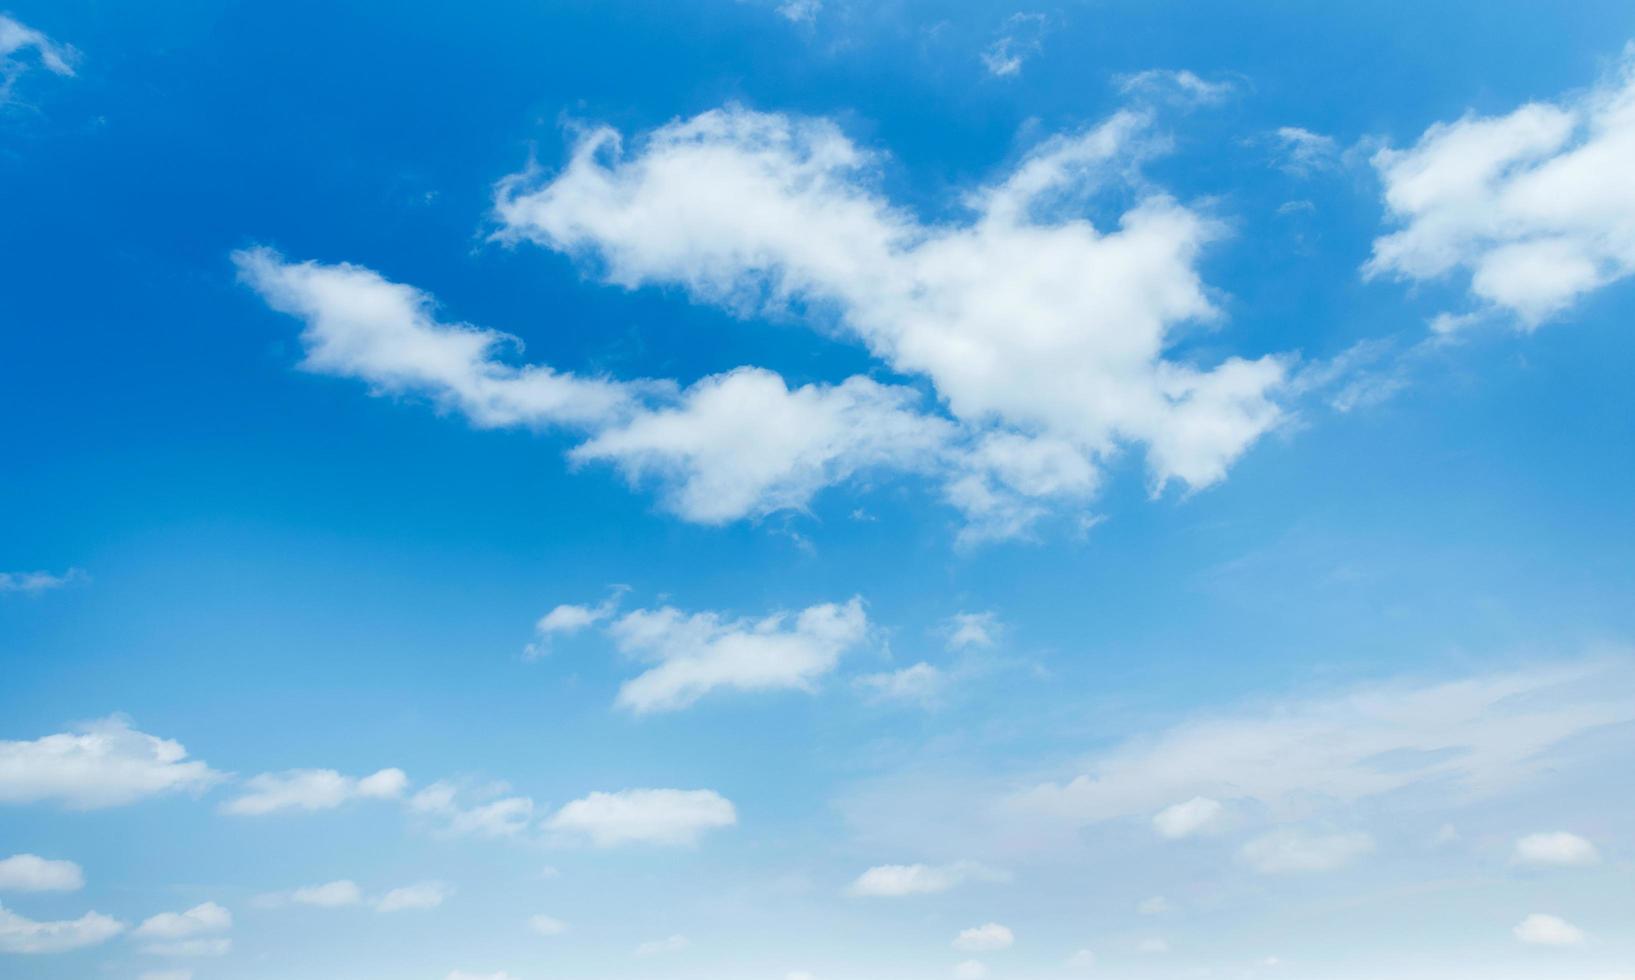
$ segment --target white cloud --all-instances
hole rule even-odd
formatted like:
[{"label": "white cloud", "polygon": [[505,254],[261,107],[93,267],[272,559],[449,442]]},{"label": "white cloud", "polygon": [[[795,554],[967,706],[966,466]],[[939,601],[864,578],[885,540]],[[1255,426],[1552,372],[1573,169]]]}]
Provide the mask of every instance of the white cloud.
[{"label": "white cloud", "polygon": [[[549,180],[530,170],[501,182],[495,200],[503,237],[599,258],[607,279],[617,285],[680,284],[695,297],[744,315],[808,311],[821,327],[828,316],[895,372],[927,378],[959,424],[957,445],[940,454],[949,496],[983,534],[1016,534],[1031,522],[1041,501],[1072,504],[1095,491],[1100,466],[1124,446],[1144,447],[1155,488],[1176,480],[1196,489],[1221,480],[1234,460],[1282,417],[1272,398],[1285,376],[1281,359],[1231,359],[1206,367],[1166,356],[1181,325],[1219,316],[1194,268],[1198,253],[1221,233],[1220,226],[1159,193],[1138,189],[1138,200],[1107,233],[1089,224],[1079,203],[1129,171],[1132,162],[1158,145],[1145,115],[1123,112],[1088,133],[1046,141],[1001,180],[966,196],[974,217],[966,223],[925,224],[873,190],[873,159],[829,122],[727,107],[658,128],[625,153],[619,135],[604,127],[585,134],[564,170]],[[854,379],[801,396],[812,415],[825,420],[866,407],[839,449],[812,458],[757,447],[748,458],[773,457],[799,490],[756,473],[757,498],[776,508],[855,471],[854,459],[890,455],[878,447],[907,441],[912,468],[923,467],[942,426],[912,413],[909,392]],[[583,455],[638,454],[645,472],[655,469],[652,454],[678,444],[673,466],[713,465],[696,444],[716,445],[715,426],[734,421],[757,439],[771,436],[737,416],[699,411],[666,414],[667,442],[648,437]],[[781,380],[756,374],[734,380],[757,409],[784,399]],[[718,505],[718,519],[756,511],[744,496]],[[673,507],[706,507],[708,496],[687,494],[685,482]],[[790,427],[802,447],[813,444],[807,426]],[[691,418],[709,415],[708,433],[694,432]]]},{"label": "white cloud", "polygon": [[1001,924],[991,922],[980,926],[962,930],[955,939],[952,944],[955,949],[971,952],[979,952],[999,950],[1008,948],[1014,944],[1014,935],[1011,929]]},{"label": "white cloud", "polygon": [[1010,820],[1024,813],[1073,825],[1151,813],[1175,800],[1197,796],[1258,802],[1274,817],[1291,818],[1416,786],[1424,790],[1469,799],[1494,794],[1525,782],[1552,767],[1549,751],[1576,736],[1604,726],[1635,720],[1635,677],[1622,662],[1496,674],[1431,684],[1389,684],[1366,687],[1345,694],[1262,705],[1250,710],[1187,720],[1153,736],[1129,741],[1087,760],[1084,773],[1064,783],[1046,783],[1009,798],[1004,811]]},{"label": "white cloud", "polygon": [[990,648],[996,645],[1003,628],[998,616],[992,612],[959,613],[950,618],[945,627],[947,634],[947,645],[950,650],[958,651],[976,648]]},{"label": "white cloud", "polygon": [[1116,80],[1119,88],[1125,95],[1155,97],[1190,105],[1207,105],[1222,102],[1234,92],[1236,86],[1226,81],[1209,81],[1188,70],[1149,69],[1140,72],[1119,76]]},{"label": "white cloud", "polygon": [[57,75],[72,76],[76,52],[71,48],[57,43],[42,32],[23,24],[8,16],[0,13],[0,106],[9,100],[12,86],[16,79],[28,67],[29,62],[20,56],[24,52],[31,52],[40,66]]},{"label": "white cloud", "polygon": [[1089,970],[1094,968],[1096,964],[1096,957],[1090,949],[1079,949],[1068,958],[1065,965],[1070,969],[1079,970]]},{"label": "white cloud", "polygon": [[135,939],[174,940],[227,931],[231,928],[233,920],[230,911],[213,902],[206,902],[180,913],[163,913],[155,915],[142,922],[132,934]]},{"label": "white cloud", "polygon": [[180,913],[162,913],[149,918],[133,931],[131,938],[145,942],[142,951],[155,955],[178,957],[222,956],[231,951],[231,939],[220,934],[231,930],[233,919],[228,910],[213,902],[207,902]]},{"label": "white cloud", "polygon": [[1216,823],[1224,812],[1224,806],[1216,800],[1201,796],[1167,807],[1156,814],[1152,819],[1153,826],[1160,835],[1169,839],[1180,839],[1202,833]]},{"label": "white cloud", "polygon": [[987,977],[989,972],[987,966],[978,960],[966,960],[955,965],[952,972],[954,980],[983,980]]},{"label": "white cloud", "polygon": [[409,782],[403,771],[392,767],[361,778],[348,777],[334,770],[292,770],[258,775],[247,781],[245,792],[220,806],[221,811],[228,814],[256,816],[289,809],[312,811],[332,809],[355,799],[395,799],[401,797]]},{"label": "white cloud", "polygon": [[265,894],[255,900],[256,905],[266,908],[274,908],[292,904],[324,908],[337,908],[359,905],[363,899],[362,891],[356,883],[350,880],[343,879],[317,885],[299,887],[290,891]]},{"label": "white cloud", "polygon": [[42,571],[24,572],[0,572],[0,594],[17,593],[28,595],[35,595],[86,581],[88,577],[84,572],[78,569],[71,569],[61,574]]},{"label": "white cloud", "polygon": [[621,587],[614,590],[608,598],[596,606],[572,604],[562,604],[553,608],[535,623],[535,640],[524,648],[524,656],[529,659],[538,659],[549,651],[551,640],[558,636],[574,634],[605,620],[613,614],[625,589]]},{"label": "white cloud", "polygon": [[[1373,162],[1383,181],[1385,208],[1401,229],[1377,239],[1365,273],[1417,280],[1439,280],[1457,271],[1469,274],[1469,290],[1481,310],[1507,310],[1527,330],[1561,313],[1584,295],[1635,273],[1635,190],[1623,176],[1635,169],[1635,46],[1629,47],[1615,74],[1592,89],[1551,102],[1531,102],[1499,117],[1467,116],[1431,126],[1411,149],[1378,151]],[[1445,330],[1473,321],[1469,317],[1451,316],[1438,320]]]},{"label": "white cloud", "polygon": [[1536,913],[1529,915],[1516,925],[1513,932],[1517,939],[1528,944],[1559,946],[1579,945],[1586,939],[1585,933],[1577,927],[1555,915]]},{"label": "white cloud", "polygon": [[852,883],[848,890],[851,895],[871,897],[899,897],[940,893],[948,891],[970,880],[989,881],[1003,880],[1005,875],[974,862],[963,861],[945,865],[883,865],[869,868]]},{"label": "white cloud", "polygon": [[18,854],[0,861],[0,891],[44,892],[49,891],[76,891],[84,886],[84,878],[80,866],[69,860],[50,860],[31,854]]},{"label": "white cloud", "polygon": [[858,677],[856,683],[880,700],[906,701],[927,704],[934,702],[946,687],[949,679],[945,673],[936,667],[923,661],[909,667],[890,672],[875,673]]},{"label": "white cloud", "polygon": [[998,37],[981,55],[981,61],[990,73],[997,77],[1011,77],[1019,74],[1026,59],[1040,50],[1049,21],[1044,14],[1019,12],[1007,18]]},{"label": "white cloud", "polygon": [[114,918],[90,911],[76,920],[42,922],[27,919],[0,906],[0,953],[25,954],[59,953],[103,943],[124,931],[125,925]]},{"label": "white cloud", "polygon": [[1283,126],[1275,130],[1274,137],[1282,158],[1281,168],[1294,175],[1304,177],[1337,165],[1339,150],[1334,138],[1294,126]]},{"label": "white cloud", "polygon": [[634,951],[635,956],[644,957],[677,952],[685,949],[691,944],[685,936],[676,934],[661,940],[649,941],[639,944]]},{"label": "white cloud", "polygon": [[1312,833],[1292,828],[1282,828],[1249,841],[1240,848],[1239,855],[1252,870],[1264,874],[1313,873],[1337,870],[1372,850],[1375,843],[1369,835],[1358,832],[1323,834]]},{"label": "white cloud", "polygon": [[56,802],[73,809],[93,809],[128,804],[146,797],[181,790],[201,791],[221,777],[201,761],[188,761],[186,750],[179,742],[154,737],[131,728],[128,719],[114,716],[82,726],[70,733],[52,734],[33,741],[0,741],[0,803]]},{"label": "white cloud", "polygon": [[[494,838],[516,837],[532,826],[535,804],[531,798],[522,796],[507,796],[463,807],[459,802],[460,791],[447,782],[437,782],[423,789],[410,798],[409,807],[413,812],[439,819],[445,832],[454,836],[476,836]],[[505,792],[506,786],[488,787],[489,794]]]},{"label": "white cloud", "polygon": [[374,903],[378,912],[387,913],[406,910],[427,910],[439,907],[445,900],[453,894],[453,888],[445,883],[434,881],[428,881],[392,889]]},{"label": "white cloud", "polygon": [[559,935],[567,931],[568,927],[566,923],[554,917],[544,914],[535,914],[528,919],[528,926],[531,931],[542,936],[552,936]]},{"label": "white cloud", "polygon": [[586,837],[599,848],[634,843],[666,845],[692,845],[707,831],[737,825],[737,813],[732,803],[712,790],[646,789],[629,789],[616,792],[596,792],[565,805],[548,820],[546,826],[552,831]]},{"label": "white cloud", "polygon": [[1567,832],[1547,832],[1528,835],[1517,840],[1514,849],[1514,859],[1520,863],[1540,865],[1574,866],[1593,865],[1601,859],[1595,846],[1583,837]]},{"label": "white cloud", "polygon": [[672,607],[632,611],[612,623],[607,630],[622,653],[656,664],[622,685],[615,703],[637,713],[684,709],[706,694],[719,689],[744,691],[811,690],[815,681],[833,670],[841,655],[864,641],[869,626],[859,597],[844,604],[829,603],[812,606],[793,616],[779,612],[757,620],[725,619],[714,611],[688,615]]},{"label": "white cloud", "polygon": [[781,16],[794,23],[811,23],[815,20],[822,7],[822,0],[785,0],[775,8]]}]

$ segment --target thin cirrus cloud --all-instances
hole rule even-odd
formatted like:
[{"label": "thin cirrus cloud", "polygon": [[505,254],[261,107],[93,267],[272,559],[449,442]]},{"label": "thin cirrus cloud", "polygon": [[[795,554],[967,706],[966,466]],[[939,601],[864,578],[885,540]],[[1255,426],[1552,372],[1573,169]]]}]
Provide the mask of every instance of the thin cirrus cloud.
[{"label": "thin cirrus cloud", "polygon": [[389,768],[361,778],[349,777],[330,769],[305,769],[263,774],[251,778],[240,795],[222,804],[221,812],[241,816],[259,816],[285,810],[315,811],[333,809],[355,799],[397,799],[403,795],[409,781],[401,769]]},{"label": "thin cirrus cloud", "polygon": [[72,861],[47,859],[33,854],[19,854],[0,860],[0,891],[33,892],[53,892],[76,891],[84,887],[84,875],[79,865]]},{"label": "thin cirrus cloud", "polygon": [[258,896],[253,902],[262,908],[277,908],[294,905],[331,909],[359,905],[363,900],[363,890],[354,882],[348,879],[340,879],[321,884],[297,887],[288,891],[269,893]]},{"label": "thin cirrus cloud", "polygon": [[1431,126],[1411,148],[1379,150],[1372,160],[1384,184],[1384,203],[1398,229],[1376,239],[1365,273],[1417,281],[1440,280],[1458,273],[1467,277],[1473,312],[1441,315],[1432,323],[1440,330],[1457,329],[1494,312],[1507,313],[1526,330],[1561,314],[1589,293],[1635,274],[1635,191],[1626,175],[1635,169],[1635,46],[1630,46],[1612,75],[1588,90],[1548,102],[1530,102],[1502,116],[1467,116]]},{"label": "thin cirrus cloud", "polygon": [[26,595],[37,595],[87,581],[88,577],[81,569],[71,568],[61,574],[43,571],[21,572],[0,572],[0,594],[16,593]]},{"label": "thin cirrus cloud", "polygon": [[45,954],[60,953],[104,943],[125,931],[126,926],[117,919],[95,912],[89,912],[74,920],[38,921],[27,918],[0,906],[0,953],[21,954]]},{"label": "thin cirrus cloud", "polygon": [[547,179],[531,169],[500,182],[495,209],[503,238],[599,259],[608,282],[629,288],[650,284],[679,284],[697,299],[746,315],[813,307],[833,310],[839,327],[895,372],[928,379],[961,427],[967,443],[946,474],[946,495],[978,529],[1013,536],[1032,523],[1043,500],[1082,500],[1095,490],[1102,465],[1124,446],[1144,449],[1155,489],[1175,480],[1195,489],[1220,481],[1236,458],[1283,417],[1274,399],[1286,376],[1283,359],[1230,357],[1205,368],[1167,354],[1184,323],[1219,318],[1195,267],[1200,252],[1221,234],[1220,225],[1159,192],[1143,191],[1110,232],[1091,225],[1079,203],[1115,183],[1161,145],[1146,114],[1126,111],[1085,133],[1045,141],[1001,180],[966,194],[971,221],[929,225],[882,197],[873,187],[877,158],[849,140],[833,122],[728,106],[652,130],[627,150],[620,135],[604,126],[584,134],[561,172]]},{"label": "thin cirrus cloud", "polygon": [[712,790],[650,789],[628,789],[615,792],[595,792],[563,806],[545,822],[546,829],[557,834],[585,839],[595,846],[604,848],[627,844],[693,846],[707,832],[737,825],[737,811],[731,802]]},{"label": "thin cirrus cloud", "polygon": [[73,64],[77,53],[70,47],[58,43],[44,33],[0,13],[0,106],[10,100],[12,87],[17,78],[34,62],[48,71],[61,76],[74,76]]},{"label": "thin cirrus cloud", "polygon": [[200,792],[223,778],[201,761],[189,760],[182,744],[138,731],[124,717],[114,716],[78,727],[70,732],[49,735],[30,741],[0,741],[0,804],[56,803],[71,809],[89,810],[125,805],[152,796],[181,791]]}]

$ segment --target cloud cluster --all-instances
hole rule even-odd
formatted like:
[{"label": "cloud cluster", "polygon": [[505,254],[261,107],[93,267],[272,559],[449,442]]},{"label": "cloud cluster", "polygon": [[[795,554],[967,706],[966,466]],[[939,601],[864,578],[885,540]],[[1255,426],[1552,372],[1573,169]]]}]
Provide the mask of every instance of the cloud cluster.
[{"label": "cloud cluster", "polygon": [[[1458,271],[1469,274],[1469,290],[1481,311],[1507,311],[1527,330],[1559,314],[1588,293],[1635,273],[1635,188],[1626,177],[1635,167],[1635,48],[1630,47],[1615,74],[1597,86],[1554,102],[1531,102],[1503,116],[1470,116],[1431,126],[1411,149],[1381,149],[1373,160],[1383,182],[1385,206],[1401,228],[1376,240],[1366,273],[1435,281]],[[1437,318],[1438,327],[1451,330],[1478,317],[1453,315]]]},{"label": "cloud cluster", "polygon": [[133,729],[127,719],[115,716],[85,725],[71,732],[54,734],[30,741],[0,741],[0,803],[54,802],[73,809],[93,809],[128,804],[146,797],[176,791],[200,791],[222,778],[202,761],[188,760],[185,748],[178,742],[159,738]]}]

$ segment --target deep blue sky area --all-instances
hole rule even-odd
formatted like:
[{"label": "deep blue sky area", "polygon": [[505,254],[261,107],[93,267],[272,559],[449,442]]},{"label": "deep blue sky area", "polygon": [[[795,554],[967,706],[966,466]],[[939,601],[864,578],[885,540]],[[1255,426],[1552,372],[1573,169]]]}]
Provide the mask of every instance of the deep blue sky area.
[{"label": "deep blue sky area", "polygon": [[[1627,820],[1635,706],[1635,6],[1573,3],[13,2],[0,22],[0,977],[855,980],[1216,977],[1622,980],[1635,971]],[[715,109],[735,118],[821,121],[869,158],[860,170],[826,171],[827,214],[865,198],[927,237],[982,233],[981,193],[1122,111],[1144,119],[1143,148],[1027,227],[1089,221],[1110,241],[1143,201],[1163,200],[1212,225],[1186,266],[1214,313],[1170,318],[1155,358],[1203,372],[1231,358],[1281,357],[1275,418],[1232,451],[1220,478],[1159,487],[1149,452],[1171,430],[1088,435],[1068,422],[1005,413],[1045,374],[985,389],[1000,407],[966,411],[950,375],[914,369],[892,333],[923,309],[958,326],[1011,274],[998,252],[964,270],[946,297],[845,281],[801,262],[827,246],[821,220],[788,244],[736,248],[711,232],[769,203],[742,189],[741,216],[678,222],[673,266],[639,250],[664,239],[716,165],[570,242],[495,212],[496,184],[530,165],[545,207],[619,208],[565,170],[575,145],[611,126],[624,146],[593,159],[633,185],[664,165],[665,127]],[[611,382],[668,378],[679,391],[748,365],[827,392],[852,376],[907,390],[957,442],[933,465],[893,446],[788,498],[719,520],[691,520],[670,497],[676,470],[632,480],[610,462],[568,457],[613,424],[487,424],[438,382],[312,363],[322,312],[292,316],[239,250],[278,253],[336,291],[302,295],[314,311],[372,275],[422,291],[439,328],[498,330],[517,339],[493,356]],[[992,434],[1062,437],[1096,474],[1093,489],[1025,500],[1041,509],[1016,532],[975,537],[950,488]],[[1390,203],[1434,141],[1517,119],[1529,102],[1577,121],[1501,178],[1458,171],[1416,225]],[[1483,264],[1543,241],[1589,250],[1599,277],[1538,317],[1507,283],[1554,289],[1540,254],[1489,290]],[[1402,228],[1447,238],[1449,267],[1365,273],[1381,241]],[[1526,214],[1502,190],[1588,145],[1597,163]],[[695,667],[707,680],[694,700],[633,708],[632,684]],[[238,801],[326,770],[348,788],[250,814]],[[831,648],[800,612],[855,597],[866,625]],[[83,887],[25,887],[10,854],[74,862]],[[598,795],[708,810],[576,822]],[[115,738],[112,755],[80,770],[37,740]],[[119,739],[146,732],[202,761],[186,776]],[[1012,315],[1019,349],[1060,296],[1032,290]],[[1110,345],[1142,331],[1139,319],[1068,320]],[[817,665],[752,683],[726,676],[809,652]],[[521,821],[494,830],[473,816],[483,805],[525,799]],[[712,275],[764,291],[761,305],[711,295]],[[643,609],[689,623],[644,647]],[[353,900],[321,903],[300,890],[354,882]],[[890,247],[899,275],[923,272],[914,243]],[[712,143],[717,164],[781,150]],[[557,630],[536,621],[560,606],[587,621]]]}]

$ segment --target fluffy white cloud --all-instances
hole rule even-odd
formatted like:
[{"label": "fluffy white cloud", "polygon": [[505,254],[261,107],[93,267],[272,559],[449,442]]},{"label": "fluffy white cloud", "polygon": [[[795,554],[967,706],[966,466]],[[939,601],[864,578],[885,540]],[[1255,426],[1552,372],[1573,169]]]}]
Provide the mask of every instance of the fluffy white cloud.
[{"label": "fluffy white cloud", "polygon": [[[1123,112],[1087,134],[1047,141],[1004,179],[967,196],[975,218],[964,224],[926,224],[880,197],[871,186],[872,159],[829,122],[728,107],[658,128],[627,153],[613,130],[595,129],[583,137],[563,171],[548,180],[529,170],[501,182],[495,202],[504,237],[600,258],[609,281],[629,288],[648,283],[679,283],[697,298],[742,313],[801,311],[827,318],[899,373],[926,377],[969,438],[948,462],[951,498],[976,520],[1015,524],[1017,500],[1082,498],[1094,491],[1099,465],[1124,445],[1143,446],[1157,487],[1174,479],[1197,488],[1220,480],[1235,458],[1281,418],[1272,397],[1284,379],[1284,364],[1271,357],[1201,366],[1167,356],[1181,324],[1217,317],[1194,267],[1199,252],[1221,229],[1163,194],[1144,193],[1109,232],[1094,227],[1075,204],[1127,171],[1132,160],[1156,145],[1144,115]],[[872,409],[908,406],[907,396],[860,384]],[[977,451],[989,434],[1001,439],[991,454]]]},{"label": "fluffy white cloud", "polygon": [[690,945],[690,941],[683,935],[676,934],[661,940],[649,941],[639,944],[634,951],[634,956],[645,957],[681,951]]},{"label": "fluffy white cloud", "polygon": [[608,598],[596,606],[573,604],[562,604],[553,608],[535,623],[535,640],[524,648],[524,656],[529,659],[538,659],[549,651],[551,640],[558,636],[574,634],[605,620],[613,614],[625,589],[621,587],[615,589]]},{"label": "fluffy white cloud", "polygon": [[434,881],[428,881],[392,889],[374,903],[377,910],[384,913],[406,910],[425,910],[439,907],[445,900],[453,894],[453,888],[445,883]]},{"label": "fluffy white cloud", "polygon": [[544,914],[537,914],[530,917],[528,921],[528,926],[531,931],[542,936],[552,936],[559,935],[567,931],[568,927],[566,923],[554,917]]},{"label": "fluffy white cloud", "polygon": [[[533,822],[535,804],[531,798],[522,796],[507,796],[472,805],[460,805],[460,793],[452,784],[438,781],[417,793],[409,800],[409,807],[414,812],[441,820],[447,833],[457,836],[469,835],[494,838],[515,837],[528,829]],[[490,793],[505,792],[506,786],[490,787]]]},{"label": "fluffy white cloud", "polygon": [[1635,676],[1623,665],[1588,666],[1498,674],[1418,686],[1394,684],[1363,688],[1348,694],[1267,705],[1255,710],[1186,721],[1153,736],[1130,741],[1088,760],[1085,773],[1065,783],[1046,783],[1010,798],[1003,810],[1009,820],[1024,814],[1077,824],[1145,814],[1194,795],[1262,803],[1275,816],[1299,818],[1316,809],[1376,797],[1412,786],[1473,798],[1503,791],[1550,769],[1549,751],[1573,737],[1605,725],[1635,721]]},{"label": "fluffy white cloud", "polygon": [[844,604],[819,604],[793,615],[778,612],[757,620],[725,619],[715,612],[687,614],[671,607],[630,612],[612,623],[607,630],[621,652],[655,665],[621,686],[616,704],[638,713],[681,709],[718,689],[745,691],[810,690],[816,680],[834,669],[841,655],[864,641],[869,626],[860,599],[854,598]]},{"label": "fluffy white cloud", "polygon": [[58,574],[43,571],[23,572],[0,572],[0,594],[15,593],[33,595],[85,581],[87,577],[80,569],[70,569],[64,573]]},{"label": "fluffy white cloud", "polygon": [[[1373,161],[1384,183],[1385,208],[1401,228],[1376,240],[1366,273],[1418,280],[1440,279],[1458,271],[1468,272],[1470,292],[1482,308],[1510,311],[1524,328],[1531,328],[1566,309],[1581,296],[1635,273],[1635,188],[1625,176],[1635,169],[1635,47],[1629,48],[1616,74],[1596,87],[1555,102],[1533,102],[1498,117],[1469,116],[1430,127],[1411,149],[1378,151]],[[1473,321],[1473,317],[1451,316],[1438,319],[1439,328],[1452,329]]]},{"label": "fluffy white cloud", "polygon": [[598,847],[635,843],[666,845],[693,845],[706,831],[733,826],[737,823],[736,809],[730,801],[712,790],[631,789],[615,792],[597,792],[564,805],[545,824],[552,831],[585,837]]},{"label": "fluffy white cloud", "polygon": [[1513,934],[1524,943],[1541,945],[1562,946],[1579,945],[1586,939],[1585,933],[1577,927],[1555,915],[1537,913],[1529,915],[1514,927]]},{"label": "fluffy white cloud", "polygon": [[954,948],[964,951],[979,952],[1006,949],[1014,944],[1014,935],[1012,930],[1001,924],[991,922],[983,925],[962,930],[952,943]]},{"label": "fluffy white cloud", "polygon": [[12,86],[15,80],[28,66],[30,62],[22,54],[29,51],[41,67],[57,75],[72,76],[74,72],[72,63],[75,57],[73,49],[57,43],[40,31],[23,24],[8,16],[0,13],[0,105],[9,100]]},{"label": "fluffy white cloud", "polygon": [[49,891],[76,891],[84,886],[84,878],[80,866],[69,860],[50,860],[31,854],[18,854],[0,861],[0,891],[44,892]]},{"label": "fluffy white cloud", "polygon": [[1547,832],[1528,835],[1517,840],[1514,849],[1514,859],[1520,863],[1540,865],[1575,866],[1590,865],[1599,862],[1600,856],[1595,846],[1583,837],[1567,832]]},{"label": "fluffy white cloud", "polygon": [[1373,849],[1373,840],[1368,834],[1358,832],[1325,834],[1312,833],[1292,828],[1282,828],[1247,842],[1240,848],[1239,855],[1254,871],[1265,874],[1311,873],[1338,870]]},{"label": "fluffy white cloud", "polygon": [[124,924],[113,918],[92,911],[74,920],[41,922],[27,919],[0,906],[0,953],[27,954],[59,953],[103,943],[124,931]]},{"label": "fluffy white cloud", "polygon": [[401,769],[389,768],[361,778],[348,777],[334,770],[292,770],[258,775],[248,780],[244,793],[222,805],[222,812],[235,815],[262,815],[288,809],[311,811],[333,809],[353,799],[394,799],[402,796],[409,780]]},{"label": "fluffy white cloud", "polygon": [[221,777],[201,761],[187,761],[187,752],[180,743],[146,734],[131,728],[128,720],[115,716],[85,725],[69,733],[52,734],[33,741],[0,741],[0,803],[55,802],[74,809],[92,809],[128,804],[146,797],[179,790],[200,791]]},{"label": "fluffy white cloud", "polygon": [[851,895],[870,897],[902,897],[946,892],[970,880],[987,881],[1004,880],[1005,875],[974,862],[963,861],[944,865],[882,865],[869,868],[852,883],[848,890]]},{"label": "fluffy white cloud", "polygon": [[1202,833],[1218,821],[1224,811],[1223,805],[1217,800],[1199,796],[1167,807],[1156,814],[1152,819],[1153,826],[1160,835],[1169,839],[1180,839]]},{"label": "fluffy white cloud", "polygon": [[231,951],[231,939],[218,934],[231,930],[233,918],[228,910],[213,902],[207,902],[180,913],[162,913],[145,920],[132,932],[132,938],[145,941],[144,952],[157,955],[178,957],[221,956]]},{"label": "fluffy white cloud", "polygon": [[976,648],[990,648],[996,645],[1003,628],[998,616],[994,612],[957,613],[945,625],[947,636],[947,645],[950,650],[958,651]]}]

